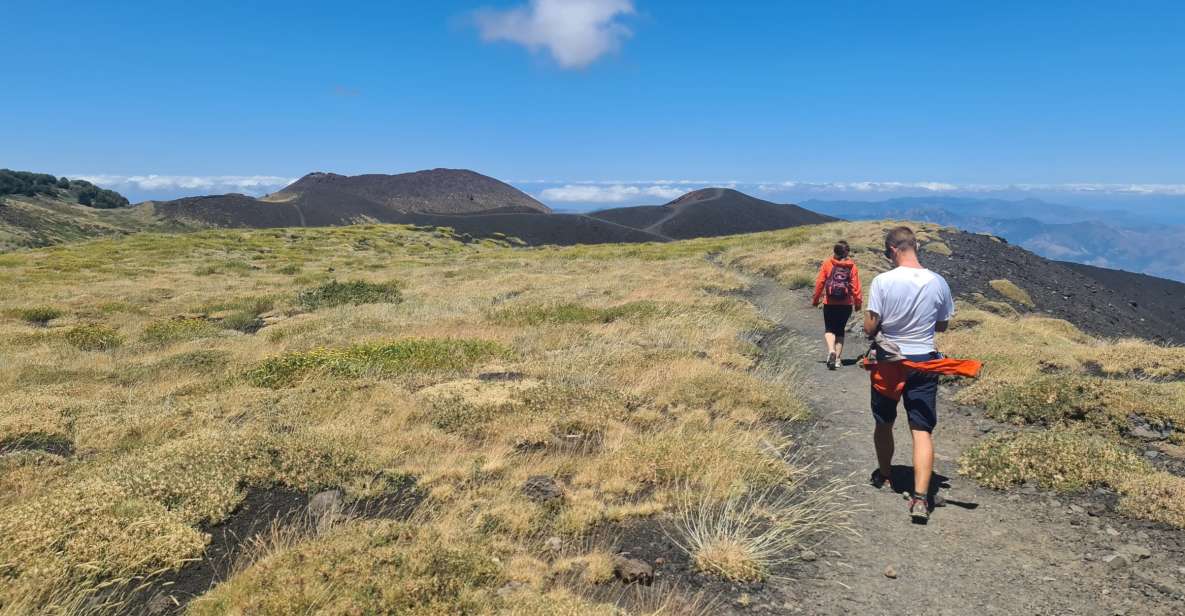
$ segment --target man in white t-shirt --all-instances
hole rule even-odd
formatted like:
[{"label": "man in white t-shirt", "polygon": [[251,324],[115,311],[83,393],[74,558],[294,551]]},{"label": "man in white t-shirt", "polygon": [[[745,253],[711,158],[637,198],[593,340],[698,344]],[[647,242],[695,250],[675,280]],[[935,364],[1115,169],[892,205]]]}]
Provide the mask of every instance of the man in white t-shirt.
[{"label": "man in white t-shirt", "polygon": [[[935,333],[945,331],[954,313],[954,302],[947,282],[939,275],[923,267],[918,260],[916,236],[909,227],[898,227],[888,232],[885,239],[885,254],[897,267],[875,277],[869,290],[864,329],[869,338],[879,338],[887,346],[896,346],[900,354],[910,361],[921,362],[940,358],[935,346]],[[928,518],[932,505],[928,497],[933,465],[932,432],[937,422],[936,408],[938,381],[937,374],[914,372],[906,379],[902,396],[912,434],[913,446],[914,484],[909,505],[910,513],[915,522],[924,523]],[[871,483],[878,488],[892,479],[891,463],[894,451],[893,425],[897,416],[897,402],[873,389],[871,405],[875,420],[874,443],[878,460],[878,469],[872,473]]]}]

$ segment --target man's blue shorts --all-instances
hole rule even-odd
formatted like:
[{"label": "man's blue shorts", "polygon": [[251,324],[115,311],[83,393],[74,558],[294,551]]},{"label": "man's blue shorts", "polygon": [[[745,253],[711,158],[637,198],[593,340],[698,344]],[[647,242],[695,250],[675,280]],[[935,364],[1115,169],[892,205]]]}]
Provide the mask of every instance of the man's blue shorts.
[{"label": "man's blue shorts", "polygon": [[[939,375],[919,372],[914,372],[907,378],[902,397],[911,428],[928,432],[932,432],[937,422],[937,397],[939,381]],[[871,393],[871,410],[877,422],[891,424],[896,420],[898,402],[886,397],[873,389]],[[925,361],[942,358],[939,353],[918,355],[907,355],[906,358],[912,361]]]}]

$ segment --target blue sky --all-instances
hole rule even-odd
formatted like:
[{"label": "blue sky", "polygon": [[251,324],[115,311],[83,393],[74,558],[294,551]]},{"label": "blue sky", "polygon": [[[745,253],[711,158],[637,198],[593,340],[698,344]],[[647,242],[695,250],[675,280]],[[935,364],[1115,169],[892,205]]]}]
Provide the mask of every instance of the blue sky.
[{"label": "blue sky", "polygon": [[663,201],[667,195],[704,184],[730,184],[780,201],[817,195],[880,198],[905,194],[1048,194],[1065,200],[1185,199],[1185,10],[1180,2],[711,2],[691,0],[550,0],[323,3],[279,2],[42,2],[5,5],[0,30],[8,60],[0,106],[0,166],[98,178],[136,198],[230,190],[259,193],[312,170],[389,173],[436,167],[465,167],[505,179],[555,205]]}]

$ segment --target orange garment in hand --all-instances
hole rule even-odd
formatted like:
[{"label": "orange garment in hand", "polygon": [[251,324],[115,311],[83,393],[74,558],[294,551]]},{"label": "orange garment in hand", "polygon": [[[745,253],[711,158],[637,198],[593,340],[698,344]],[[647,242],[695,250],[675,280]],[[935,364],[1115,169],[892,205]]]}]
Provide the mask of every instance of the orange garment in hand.
[{"label": "orange garment in hand", "polygon": [[915,371],[943,375],[977,378],[982,369],[982,361],[946,358],[923,361],[902,360],[898,361],[869,361],[867,357],[861,361],[863,367],[870,372],[871,385],[880,395],[893,400],[900,400],[907,380],[911,373]]}]

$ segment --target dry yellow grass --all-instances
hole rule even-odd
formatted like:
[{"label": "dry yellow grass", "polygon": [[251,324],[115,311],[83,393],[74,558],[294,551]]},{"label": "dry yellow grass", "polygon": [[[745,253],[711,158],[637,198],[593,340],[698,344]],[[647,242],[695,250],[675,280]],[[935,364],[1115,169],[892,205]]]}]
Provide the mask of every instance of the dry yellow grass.
[{"label": "dry yellow grass", "polygon": [[[744,335],[767,325],[747,303],[730,296],[744,281],[704,258],[724,246],[718,240],[667,245],[515,249],[493,242],[462,244],[446,233],[385,225],[308,230],[212,231],[179,236],[146,235],[5,255],[0,272],[12,318],[0,320],[0,444],[0,510],[0,608],[70,614],[66,599],[152,578],[200,557],[208,538],[200,528],[227,518],[250,488],[275,485],[307,491],[342,487],[350,500],[382,494],[410,474],[426,497],[413,522],[350,520],[318,534],[278,529],[254,543],[235,575],[190,607],[190,613],[459,613],[594,613],[603,607],[555,582],[554,565],[541,552],[540,539],[555,535],[575,544],[601,526],[670,512],[675,485],[710,500],[779,483],[799,471],[770,444],[780,441],[778,422],[804,417],[792,373],[751,372],[757,352]],[[565,492],[561,502],[543,505],[525,498],[520,487],[530,475],[554,476]],[[605,564],[594,548],[571,556],[588,561],[586,585],[605,579]],[[41,297],[51,320],[20,317],[27,297]],[[672,613],[659,599],[637,613]],[[252,335],[261,313],[267,326]]]}]

